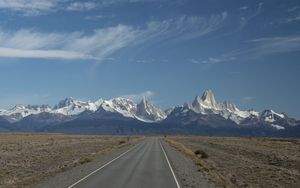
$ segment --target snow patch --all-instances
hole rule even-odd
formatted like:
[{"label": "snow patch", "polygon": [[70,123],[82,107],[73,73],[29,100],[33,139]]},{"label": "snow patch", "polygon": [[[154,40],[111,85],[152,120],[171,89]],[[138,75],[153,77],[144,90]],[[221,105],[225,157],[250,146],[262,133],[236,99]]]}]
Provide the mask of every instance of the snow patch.
[{"label": "snow patch", "polygon": [[274,124],[272,124],[270,125],[278,130],[283,130],[286,129],[282,126]]}]

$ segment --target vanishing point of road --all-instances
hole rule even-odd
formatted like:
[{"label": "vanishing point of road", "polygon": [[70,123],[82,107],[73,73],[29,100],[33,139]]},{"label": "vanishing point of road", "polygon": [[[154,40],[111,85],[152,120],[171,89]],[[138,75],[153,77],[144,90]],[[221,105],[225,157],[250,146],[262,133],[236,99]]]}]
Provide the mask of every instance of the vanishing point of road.
[{"label": "vanishing point of road", "polygon": [[112,160],[71,185],[67,188],[98,188],[102,187],[106,188],[180,188],[180,186],[175,175],[166,153],[162,144],[160,140],[154,139],[144,141],[123,153],[119,156],[113,159]]}]

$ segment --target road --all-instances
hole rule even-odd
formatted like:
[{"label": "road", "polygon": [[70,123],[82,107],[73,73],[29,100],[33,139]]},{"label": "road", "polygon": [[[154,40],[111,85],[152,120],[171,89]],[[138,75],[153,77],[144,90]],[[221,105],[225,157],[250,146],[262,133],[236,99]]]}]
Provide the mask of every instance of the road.
[{"label": "road", "polygon": [[87,188],[85,187],[94,188],[104,187],[113,188],[179,188],[180,186],[174,173],[171,164],[170,164],[166,153],[160,140],[154,139],[150,139],[144,141],[107,163],[71,185],[67,188]]}]

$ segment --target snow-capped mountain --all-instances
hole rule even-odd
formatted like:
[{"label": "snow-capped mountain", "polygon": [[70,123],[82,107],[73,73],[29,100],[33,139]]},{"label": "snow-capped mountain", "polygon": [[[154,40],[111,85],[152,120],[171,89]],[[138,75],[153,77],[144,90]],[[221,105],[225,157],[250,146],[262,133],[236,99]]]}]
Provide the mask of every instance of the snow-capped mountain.
[{"label": "snow-capped mountain", "polygon": [[234,104],[227,101],[223,102],[218,102],[211,90],[207,90],[200,96],[196,96],[193,102],[170,108],[164,111],[154,106],[151,102],[144,98],[137,105],[133,100],[120,97],[107,100],[101,99],[94,102],[78,100],[73,98],[67,98],[61,101],[52,108],[47,105],[17,105],[13,108],[8,110],[0,110],[0,130],[21,131],[58,131],[74,132],[75,128],[80,134],[82,130],[88,133],[95,133],[92,131],[96,128],[99,133],[102,131],[112,134],[118,134],[121,132],[130,134],[133,130],[134,133],[141,134],[145,131],[151,134],[172,132],[178,134],[197,134],[212,135],[217,131],[219,135],[273,135],[274,131],[290,135],[294,135],[293,130],[300,130],[300,121],[290,118],[285,114],[276,112],[272,110],[265,110],[260,113],[253,110],[241,110]]},{"label": "snow-capped mountain", "polygon": [[298,123],[296,120],[289,118],[284,114],[276,112],[272,110],[265,110],[260,113],[256,111],[252,110],[241,110],[234,104],[227,101],[221,103],[217,102],[213,93],[211,90],[208,90],[203,93],[201,97],[197,95],[192,103],[192,104],[187,103],[183,105],[176,108],[176,113],[172,115],[180,118],[184,118],[185,123],[190,122],[195,122],[197,118],[200,119],[204,116],[199,116],[193,115],[190,119],[186,117],[188,117],[191,111],[197,114],[202,115],[221,115],[224,119],[233,121],[235,123],[242,126],[245,125],[253,126],[258,124],[261,125],[265,125],[275,129],[281,130],[286,128],[286,127],[298,125]]},{"label": "snow-capped mountain", "polygon": [[82,101],[73,99],[74,98],[66,98],[58,103],[58,105],[54,106],[54,108],[49,112],[53,113],[57,113],[65,115],[77,115],[83,112],[88,110],[93,112],[97,110],[99,106],[96,105],[100,103],[97,101],[94,103],[89,101],[87,102]]},{"label": "snow-capped mountain", "polygon": [[109,100],[103,100],[103,101],[100,105],[105,111],[110,112],[118,113],[124,116],[125,117],[135,118],[136,109],[136,105],[132,100],[119,97],[120,98],[116,98]]},{"label": "snow-capped mountain", "polygon": [[160,109],[156,107],[150,102],[144,98],[142,100],[139,104],[134,103],[132,100],[118,97],[120,98],[118,98],[113,99],[109,100],[104,100],[102,104],[99,106],[101,107],[106,111],[111,112],[115,112],[121,114],[125,117],[133,118],[146,122],[157,122],[162,120],[166,118],[166,116],[164,112]]},{"label": "snow-capped mountain", "polygon": [[7,110],[0,110],[0,116],[4,117],[6,119],[10,122],[15,122],[20,120],[23,118],[28,116],[32,114],[38,114],[44,112],[51,112],[51,107],[47,105],[28,105],[26,106],[19,104],[17,105],[11,109]]},{"label": "snow-capped mountain", "polygon": [[96,112],[100,108],[107,112],[118,113],[125,117],[137,119],[137,120],[147,122],[154,122],[163,120],[166,116],[164,112],[152,104],[144,98],[139,104],[134,103],[132,100],[124,98],[119,97],[114,99],[106,100],[100,99],[94,102],[77,100],[73,98],[67,98],[61,101],[56,105],[52,108],[46,105],[36,106],[30,105],[26,106],[22,105],[17,105],[13,108],[9,110],[0,110],[0,115],[11,122],[15,122],[19,121],[28,116],[43,113],[45,112],[55,114],[61,114],[67,116],[77,116],[85,112]]},{"label": "snow-capped mountain", "polygon": [[271,126],[279,130],[284,129],[291,126],[295,126],[299,125],[299,122],[298,122],[294,119],[288,117],[286,114],[274,112],[273,110],[269,109],[268,110],[264,110],[260,115],[260,120],[265,122]]},{"label": "snow-capped mountain", "polygon": [[236,123],[239,124],[245,119],[251,116],[251,115],[255,116],[259,116],[259,113],[255,111],[250,110],[248,111],[243,111],[239,109],[238,109],[236,105],[227,101],[220,103],[217,102],[213,93],[211,90],[208,90],[203,93],[202,97],[198,96],[195,97],[195,99],[190,107],[191,109],[192,110],[198,113],[205,114],[218,114],[225,118],[226,119],[230,119]]},{"label": "snow-capped mountain", "polygon": [[160,121],[166,118],[166,116],[165,112],[160,109],[156,107],[147,100],[146,99],[144,96],[142,100],[137,106],[136,116],[141,119],[155,122]]}]

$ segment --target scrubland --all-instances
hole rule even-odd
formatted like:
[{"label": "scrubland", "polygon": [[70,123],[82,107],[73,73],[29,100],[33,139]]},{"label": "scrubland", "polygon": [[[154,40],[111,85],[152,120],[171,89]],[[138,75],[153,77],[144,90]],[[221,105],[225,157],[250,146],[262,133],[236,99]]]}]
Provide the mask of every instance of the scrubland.
[{"label": "scrubland", "polygon": [[135,137],[133,138],[117,136],[76,136],[57,134],[0,134],[0,187],[6,188],[15,187],[29,187],[45,178],[79,165],[89,162],[100,156],[108,154],[113,151],[129,145],[141,138]]},{"label": "scrubland", "polygon": [[250,138],[213,137],[168,137],[164,139],[171,145],[191,158],[198,167],[199,171],[203,171],[207,177],[221,186],[228,187],[285,187],[289,188],[296,187],[300,188],[300,140],[294,139]]}]

